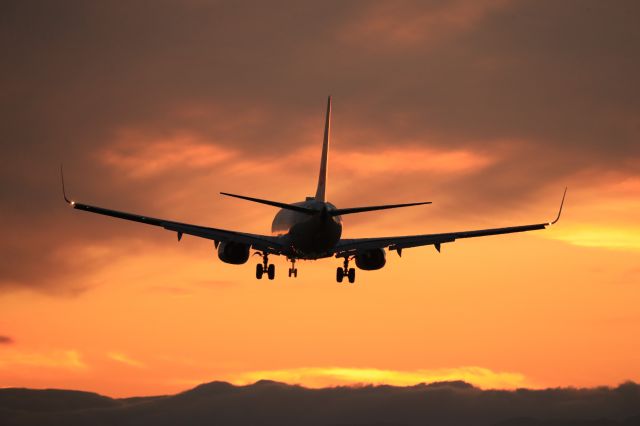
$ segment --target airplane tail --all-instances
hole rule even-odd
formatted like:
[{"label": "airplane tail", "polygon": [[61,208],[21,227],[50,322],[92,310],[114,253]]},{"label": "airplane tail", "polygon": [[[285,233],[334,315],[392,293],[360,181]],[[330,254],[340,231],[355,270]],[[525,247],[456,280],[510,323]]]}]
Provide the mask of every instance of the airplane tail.
[{"label": "airplane tail", "polygon": [[[314,200],[326,203],[326,193],[328,156],[330,136],[331,112],[331,96],[328,96],[326,117],[323,144],[318,183],[316,193]],[[417,202],[413,203],[384,205],[357,207],[329,210],[325,210],[326,216],[338,216],[380,210],[429,204],[432,202]],[[258,203],[269,205],[310,215],[315,215],[322,211],[291,204],[240,195],[221,192],[224,195]]]},{"label": "airplane tail", "polygon": [[316,201],[326,202],[326,192],[328,157],[330,133],[331,113],[331,96],[328,97],[323,143],[320,167],[318,182],[315,198]]}]

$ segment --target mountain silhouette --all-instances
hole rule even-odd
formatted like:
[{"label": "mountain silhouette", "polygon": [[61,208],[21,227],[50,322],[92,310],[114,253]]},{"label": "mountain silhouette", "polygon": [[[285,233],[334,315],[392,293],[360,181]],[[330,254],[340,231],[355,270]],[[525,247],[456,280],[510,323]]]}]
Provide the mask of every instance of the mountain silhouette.
[{"label": "mountain silhouette", "polygon": [[60,390],[0,389],[0,424],[5,426],[58,425],[210,425],[439,425],[534,426],[583,426],[640,425],[640,385],[629,382],[613,388],[603,387],[585,389],[561,388],[538,390],[520,389],[511,391],[499,390],[482,390],[463,382],[443,382],[405,387],[387,385],[314,389],[265,380],[246,386],[235,386],[225,382],[211,382],[175,395],[115,399],[88,392]]}]

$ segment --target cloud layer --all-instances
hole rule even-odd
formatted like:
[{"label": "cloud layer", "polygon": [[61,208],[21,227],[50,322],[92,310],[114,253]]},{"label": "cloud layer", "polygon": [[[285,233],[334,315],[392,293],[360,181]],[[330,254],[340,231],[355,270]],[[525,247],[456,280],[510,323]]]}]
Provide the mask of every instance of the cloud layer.
[{"label": "cloud layer", "polygon": [[[192,187],[212,198],[216,181],[245,190],[259,176],[272,172],[281,177],[262,181],[260,192],[277,192],[284,181],[299,184],[297,199],[312,182],[305,162],[295,165],[308,151],[315,160],[321,129],[323,98],[331,92],[335,97],[333,178],[332,197],[341,200],[387,199],[393,190],[399,198],[428,194],[443,208],[459,209],[461,198],[477,212],[500,215],[505,209],[557,191],[566,183],[577,189],[602,182],[615,170],[621,179],[638,175],[640,92],[632,82],[639,73],[637,2],[619,2],[612,8],[599,2],[493,2],[405,2],[401,4],[326,2],[321,6],[282,1],[277,7],[260,3],[208,4],[200,2],[158,2],[151,11],[143,1],[125,7],[71,2],[63,4],[10,2],[4,9],[1,37],[6,59],[2,73],[3,96],[1,132],[6,143],[1,203],[6,228],[0,266],[0,283],[6,288],[78,288],[69,272],[82,272],[68,260],[71,252],[95,239],[110,239],[112,226],[82,230],[60,203],[56,169],[60,161],[67,163],[74,193],[108,204],[118,204],[133,210],[169,215],[171,201],[189,202],[191,208],[211,208],[184,188]],[[400,178],[406,182],[429,181],[429,189],[421,193],[411,184],[400,190],[387,182]],[[227,161],[234,161],[236,172],[210,173]],[[301,151],[283,164],[277,159]]]}]

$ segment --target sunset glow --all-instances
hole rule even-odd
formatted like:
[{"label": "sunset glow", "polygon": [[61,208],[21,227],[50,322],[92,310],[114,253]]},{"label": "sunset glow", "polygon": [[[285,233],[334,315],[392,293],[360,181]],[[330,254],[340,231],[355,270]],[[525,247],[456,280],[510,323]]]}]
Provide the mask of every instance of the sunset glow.
[{"label": "sunset glow", "polygon": [[[0,387],[62,388],[88,390],[116,397],[175,393],[212,380],[246,385],[264,378],[311,387],[387,384],[401,386],[460,379],[482,388],[615,386],[628,380],[640,381],[640,137],[639,106],[638,11],[601,3],[479,1],[292,3],[281,11],[265,2],[242,8],[232,2],[186,2],[180,5],[60,4],[38,13],[17,4],[0,29],[6,53],[1,82],[3,90],[2,242],[0,256]],[[426,234],[543,223],[555,219],[564,188],[568,189],[561,220],[547,229],[511,235],[459,239],[447,244],[387,252],[384,269],[360,272],[354,285],[336,283],[337,258],[298,262],[298,278],[288,278],[286,258],[273,256],[276,279],[255,280],[256,255],[240,266],[222,263],[212,241],[148,226],[73,210],[63,199],[59,164],[64,164],[65,194],[76,202],[182,222],[249,233],[269,234],[276,208],[219,195],[221,191],[290,203],[315,194],[327,95],[334,97],[327,198],[339,208],[429,201],[434,204],[344,216],[343,238]]]},{"label": "sunset glow", "polygon": [[397,371],[361,368],[301,368],[289,370],[265,371],[259,371],[243,373],[238,377],[230,377],[229,382],[241,385],[250,384],[263,379],[269,379],[286,383],[299,384],[309,387],[316,388],[339,386],[368,385],[377,385],[386,384],[394,386],[411,386],[423,383],[429,383],[461,380],[481,388],[496,389],[514,389],[530,385],[521,374],[511,373],[497,373],[482,367],[462,367],[453,369],[402,371]]}]

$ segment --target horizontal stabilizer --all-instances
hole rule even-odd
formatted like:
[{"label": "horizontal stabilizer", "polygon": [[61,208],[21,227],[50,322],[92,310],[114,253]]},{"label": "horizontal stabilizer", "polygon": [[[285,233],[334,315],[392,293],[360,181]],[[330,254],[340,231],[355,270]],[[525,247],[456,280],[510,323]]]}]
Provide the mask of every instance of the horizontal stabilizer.
[{"label": "horizontal stabilizer", "polygon": [[[319,214],[321,210],[312,209],[296,205],[279,202],[240,195],[222,192],[220,194],[232,197],[268,205],[311,215]],[[413,206],[428,204],[432,202],[419,202],[415,203],[371,206],[348,208],[325,211],[327,213],[331,216],[337,216],[356,213],[388,209]]]},{"label": "horizontal stabilizer", "polygon": [[246,200],[254,202],[268,205],[298,212],[313,215],[319,212],[316,210],[310,209],[303,207],[285,203],[274,201],[262,199],[233,194],[222,192],[220,194],[228,196]]},{"label": "horizontal stabilizer", "polygon": [[336,216],[357,213],[396,208],[414,206],[420,205],[431,204],[431,202],[418,202],[414,203],[398,204],[359,207],[339,209],[329,211],[330,216]]}]

